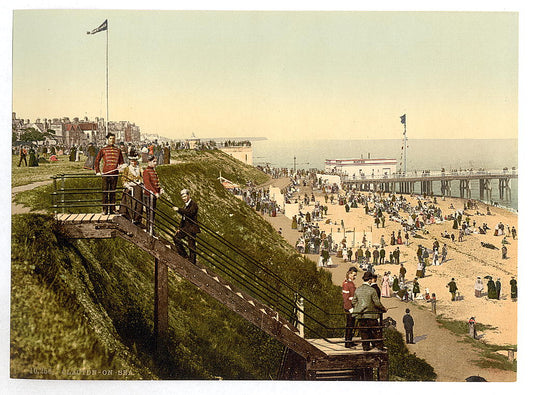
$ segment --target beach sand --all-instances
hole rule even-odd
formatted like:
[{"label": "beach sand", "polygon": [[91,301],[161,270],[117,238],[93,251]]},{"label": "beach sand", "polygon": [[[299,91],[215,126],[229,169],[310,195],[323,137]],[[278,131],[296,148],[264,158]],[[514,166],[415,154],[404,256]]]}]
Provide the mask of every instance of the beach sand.
[{"label": "beach sand", "polygon": [[[501,250],[493,250],[481,246],[481,242],[490,243],[501,249],[502,236],[493,236],[494,229],[500,221],[506,226],[518,228],[517,214],[503,208],[490,206],[492,215],[476,215],[475,212],[486,213],[487,205],[478,201],[478,210],[466,210],[479,226],[486,222],[490,229],[486,235],[474,234],[465,237],[463,242],[457,242],[458,230],[452,229],[453,220],[425,226],[430,234],[423,235],[424,239],[411,238],[409,247],[404,244],[400,246],[401,255],[400,260],[407,270],[406,278],[408,283],[415,277],[417,264],[416,250],[419,244],[431,250],[435,237],[441,245],[448,244],[448,260],[439,266],[429,266],[426,270],[426,277],[419,279],[421,292],[426,288],[437,296],[437,314],[442,314],[446,319],[465,321],[474,316],[477,322],[495,328],[477,332],[483,342],[492,344],[513,346],[517,344],[517,303],[511,300],[509,280],[517,274],[517,241],[508,236],[508,259],[502,260]],[[439,375],[439,381],[462,381],[470,372],[474,375],[481,372],[480,368],[471,363],[471,359],[479,359],[474,350],[460,342],[461,338],[438,326],[430,309],[430,304],[420,299],[407,303],[394,297],[381,299],[389,311],[384,316],[390,316],[398,322],[397,328],[403,333],[401,321],[406,307],[410,308],[415,319],[415,345],[408,345],[409,349],[427,359]],[[386,219],[385,228],[375,229],[372,216],[365,214],[363,205],[346,213],[344,206],[328,202],[327,218],[333,223],[318,222],[321,230],[336,232],[342,219],[346,230],[371,233],[373,244],[377,244],[383,233],[386,243],[386,260],[390,252],[398,246],[389,246],[391,233],[401,229],[401,224]],[[483,278],[489,275],[502,280],[501,300],[489,300],[486,295],[487,279],[483,279],[485,287],[482,297],[478,298],[474,296],[474,283],[477,276]],[[282,229],[282,234],[293,246],[301,233],[291,229],[291,219],[282,215],[277,217],[265,217],[276,230]],[[333,257],[333,266],[325,269],[331,272],[334,284],[341,285],[347,269],[355,263],[344,262],[341,258]],[[464,199],[448,198],[444,201],[438,197],[437,204],[442,210],[444,215],[452,214],[457,209],[464,209]],[[512,381],[516,379],[516,373],[488,369],[482,372],[493,381]],[[381,278],[385,271],[398,275],[400,266],[395,264],[375,265],[375,271],[379,275],[378,282],[381,289]],[[446,285],[454,277],[462,299],[452,302],[450,293]],[[324,204],[324,195],[319,191],[303,186],[295,196],[314,193],[316,200]],[[456,235],[456,242],[440,236],[445,230]],[[411,204],[416,204],[416,197],[404,195]],[[317,263],[319,256],[310,253],[309,258]],[[362,273],[359,269],[356,285],[361,283]],[[347,233],[346,238],[350,246],[352,233]],[[467,356],[462,359],[456,357],[459,352]],[[312,206],[307,206],[301,212],[311,211]],[[456,359],[457,363],[446,362],[449,358]],[[435,338],[437,327],[439,331],[439,340]],[[283,181],[276,181],[277,186],[282,186]],[[450,209],[451,203],[456,209]],[[403,218],[407,213],[401,212]]]}]

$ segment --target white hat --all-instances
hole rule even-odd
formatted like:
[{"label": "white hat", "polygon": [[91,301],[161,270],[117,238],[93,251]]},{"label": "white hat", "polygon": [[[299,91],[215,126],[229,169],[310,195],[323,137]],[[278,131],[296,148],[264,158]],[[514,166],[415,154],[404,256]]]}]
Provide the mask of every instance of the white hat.
[{"label": "white hat", "polygon": [[187,189],[183,189],[181,190],[181,194],[182,196],[186,195],[190,195],[189,190]]}]

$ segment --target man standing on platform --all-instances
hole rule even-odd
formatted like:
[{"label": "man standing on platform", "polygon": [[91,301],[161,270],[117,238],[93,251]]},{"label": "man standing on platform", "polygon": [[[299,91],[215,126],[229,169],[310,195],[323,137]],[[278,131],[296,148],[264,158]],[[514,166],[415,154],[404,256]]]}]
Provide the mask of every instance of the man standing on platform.
[{"label": "man standing on platform", "polygon": [[[115,210],[115,197],[119,171],[120,167],[124,162],[122,153],[118,147],[115,147],[115,135],[112,133],[107,133],[108,144],[98,152],[95,161],[94,169],[97,175],[102,175],[102,184],[103,196],[102,200],[103,208],[103,214],[114,214]],[[102,173],[100,173],[100,162],[103,158],[103,166]]]},{"label": "man standing on platform", "polygon": [[[190,261],[194,264],[196,263],[196,235],[201,231],[197,222],[198,205],[190,197],[189,190],[183,189],[181,192],[182,199],[185,204],[184,208],[173,207],[173,209],[182,215],[182,218],[179,229],[173,237],[177,249],[179,254],[184,257],[188,257]],[[189,253],[188,255],[182,243],[182,239],[186,239],[188,244]]]},{"label": "man standing on platform", "polygon": [[[372,273],[366,271],[363,276],[364,283],[356,289],[352,302],[354,318],[358,319],[358,324],[362,340],[374,339],[378,339],[382,338],[382,331],[378,328],[374,328],[379,325],[379,312],[386,312],[387,310],[381,303],[377,294],[376,290],[372,288]],[[363,351],[369,351],[371,347],[370,343],[380,350],[384,351],[383,340],[376,341],[363,341]]]},{"label": "man standing on platform", "polygon": [[355,317],[349,312],[352,308],[352,301],[356,288],[354,282],[358,270],[354,267],[352,267],[347,271],[345,280],[343,282],[342,286],[343,306],[346,316],[345,343],[345,348],[351,348],[355,346],[355,345],[352,341],[354,333],[355,321]]}]

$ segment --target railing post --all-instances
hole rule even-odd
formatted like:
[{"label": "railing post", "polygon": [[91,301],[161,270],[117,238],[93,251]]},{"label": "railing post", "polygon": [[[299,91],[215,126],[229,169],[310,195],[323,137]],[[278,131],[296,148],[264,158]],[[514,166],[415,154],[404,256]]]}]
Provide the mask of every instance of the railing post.
[{"label": "railing post", "polygon": [[61,191],[62,191],[61,195],[61,199],[62,213],[65,213],[65,196],[64,192],[65,188],[65,179],[64,175],[62,175],[61,182]]},{"label": "railing post", "polygon": [[155,293],[154,298],[154,329],[156,340],[156,346],[159,351],[163,349],[161,346],[166,340],[168,332],[168,267],[164,264],[160,263],[156,257],[155,262],[155,274],[154,289]]},{"label": "railing post", "polygon": [[299,297],[301,298],[297,301],[297,308],[298,306],[297,313],[297,317],[298,321],[297,326],[299,333],[302,338],[304,338],[304,301],[303,297]]},{"label": "railing post", "polygon": [[52,206],[54,209],[54,214],[57,214],[57,208],[55,207],[57,203],[57,196],[56,198],[57,190],[57,183],[56,176],[52,176],[53,182],[53,187],[52,202]]}]

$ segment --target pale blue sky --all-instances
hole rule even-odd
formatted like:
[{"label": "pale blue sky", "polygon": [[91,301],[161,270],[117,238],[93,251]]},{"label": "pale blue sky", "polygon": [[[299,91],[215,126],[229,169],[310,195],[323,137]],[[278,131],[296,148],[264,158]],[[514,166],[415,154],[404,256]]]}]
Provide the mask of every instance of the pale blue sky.
[{"label": "pale blue sky", "polygon": [[13,36],[13,111],[23,118],[105,116],[105,61],[106,31],[91,36],[85,33],[109,19],[109,119],[137,122],[143,132],[152,132],[174,138],[184,138],[194,133],[201,137],[234,136],[265,136],[277,139],[291,136],[315,138],[400,138],[403,129],[398,117],[406,112],[410,138],[495,138],[518,137],[518,14],[497,12],[259,12],[55,10],[14,11]]}]

